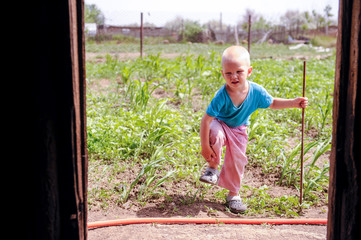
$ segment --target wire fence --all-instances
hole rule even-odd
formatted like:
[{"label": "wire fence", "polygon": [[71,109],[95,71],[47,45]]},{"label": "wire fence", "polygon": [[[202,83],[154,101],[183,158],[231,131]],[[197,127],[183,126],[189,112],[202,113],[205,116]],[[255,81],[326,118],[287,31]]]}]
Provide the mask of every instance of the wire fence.
[{"label": "wire fence", "polygon": [[109,39],[116,39],[120,42],[131,41],[139,41],[143,44],[143,39],[156,39],[155,43],[193,42],[223,44],[227,43],[244,44],[269,42],[270,43],[278,43],[307,42],[307,36],[316,32],[326,33],[332,35],[336,35],[337,30],[337,26],[327,26],[329,24],[313,23],[300,17],[286,21],[265,20],[262,16],[249,12],[245,14],[230,13],[200,12],[142,12],[129,11],[125,12],[119,12],[108,20],[109,24],[93,26],[93,31],[86,30],[89,36],[93,37],[98,41]]}]

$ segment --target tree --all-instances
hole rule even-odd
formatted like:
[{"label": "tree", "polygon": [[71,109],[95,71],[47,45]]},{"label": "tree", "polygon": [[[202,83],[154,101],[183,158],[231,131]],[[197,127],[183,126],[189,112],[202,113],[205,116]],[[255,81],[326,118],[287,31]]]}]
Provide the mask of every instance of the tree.
[{"label": "tree", "polygon": [[310,12],[306,11],[302,13],[302,15],[304,19],[304,21],[301,27],[303,30],[307,30],[313,28],[312,26],[313,22],[312,14]]},{"label": "tree", "polygon": [[305,19],[305,15],[300,13],[298,10],[288,10],[280,19],[285,25],[290,30],[295,29],[299,29],[299,27],[303,25],[306,21]]},{"label": "tree", "polygon": [[199,22],[190,20],[188,19],[183,19],[182,17],[178,16],[175,19],[170,21],[165,24],[165,27],[173,31],[179,32],[180,40],[183,40],[193,42],[198,42],[201,40],[200,37],[204,29],[200,24]]},{"label": "tree", "polygon": [[249,17],[250,15],[251,17],[252,30],[268,30],[272,28],[272,23],[266,19],[260,14],[256,13],[255,10],[250,9],[246,9],[244,15],[242,15],[242,19],[237,25],[241,26],[241,28],[245,31],[249,30],[248,29],[248,25]]},{"label": "tree", "polygon": [[199,42],[203,39],[201,39],[201,35],[204,29],[203,28],[198,21],[186,20],[184,24],[184,36],[186,41],[195,42]]},{"label": "tree", "polygon": [[240,25],[243,30],[247,31],[248,27],[249,17],[251,17],[252,25],[253,30],[253,24],[257,22],[259,18],[259,15],[254,11],[256,10],[248,9],[248,7],[245,11],[245,13],[242,17],[242,20],[237,24]]},{"label": "tree", "polygon": [[253,24],[253,22],[257,22],[259,19],[260,17],[261,16],[254,11],[256,10],[250,9],[247,8],[245,11],[245,13],[242,17],[242,22],[245,23],[245,22],[248,23],[249,17],[250,16],[251,16],[252,22]]},{"label": "tree", "polygon": [[258,21],[255,22],[254,23],[252,19],[252,29],[256,30],[260,29],[264,30],[268,30],[272,28],[272,23],[266,20],[263,16],[259,16]]},{"label": "tree", "polygon": [[325,22],[325,18],[320,14],[315,11],[317,10],[313,10],[312,13],[313,17],[316,27],[316,29],[318,29],[323,26],[323,25]]},{"label": "tree", "polygon": [[219,20],[210,20],[206,23],[205,24],[206,26],[211,29],[215,31],[222,30],[220,29],[224,30],[227,29],[227,25],[223,23],[222,22],[222,26]]},{"label": "tree", "polygon": [[86,23],[95,23],[98,25],[102,25],[105,23],[105,19],[104,15],[98,7],[94,4],[88,5],[90,4],[85,4],[84,15],[84,19]]},{"label": "tree", "polygon": [[326,18],[327,17],[328,18],[333,16],[332,12],[331,14],[332,7],[329,5],[327,5],[324,10]]},{"label": "tree", "polygon": [[331,14],[332,7],[329,5],[327,5],[324,10],[325,14],[325,34],[328,35],[328,27],[330,23],[329,18],[330,17],[334,16],[332,15],[334,14]]}]

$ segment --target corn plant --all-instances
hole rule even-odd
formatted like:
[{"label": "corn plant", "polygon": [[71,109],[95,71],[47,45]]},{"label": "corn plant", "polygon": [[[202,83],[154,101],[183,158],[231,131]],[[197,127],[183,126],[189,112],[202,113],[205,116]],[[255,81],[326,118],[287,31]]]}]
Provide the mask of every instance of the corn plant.
[{"label": "corn plant", "polygon": [[120,73],[121,75],[121,79],[123,84],[127,84],[128,82],[131,78],[132,73],[133,69],[131,68],[129,68],[125,65],[122,69]]},{"label": "corn plant", "polygon": [[147,107],[149,99],[151,95],[160,85],[152,85],[152,84],[154,80],[148,81],[143,82],[139,80],[133,80],[127,85],[126,94],[125,96],[129,99],[129,105],[133,107],[136,110],[141,111],[145,111],[146,107]]},{"label": "corn plant", "polygon": [[[291,152],[286,158],[284,154],[282,154],[283,160],[283,162],[281,174],[279,182],[280,184],[285,178],[286,182],[286,185],[295,185],[300,174],[301,156],[300,157],[301,149],[301,143],[299,143]],[[304,146],[304,155],[313,147],[319,143],[315,141],[310,143],[309,143]]]},{"label": "corn plant", "polygon": [[331,146],[330,141],[331,143],[331,138],[326,139],[326,140],[319,142],[315,151],[312,156],[311,161],[310,163],[305,166],[304,185],[305,185],[304,192],[303,192],[305,197],[306,196],[312,191],[316,189],[323,190],[324,187],[327,187],[328,181],[329,164],[328,161],[324,164],[322,169],[319,168],[316,164],[317,160],[326,152],[330,150]]},{"label": "corn plant", "polygon": [[330,114],[332,110],[333,105],[332,103],[332,99],[328,98],[330,94],[325,94],[326,97],[325,102],[327,104],[322,105],[319,103],[318,102],[316,103],[320,113],[319,121],[317,122],[319,122],[318,136],[320,136],[323,131],[325,126],[327,122],[327,119],[330,118]]},{"label": "corn plant", "polygon": [[[328,183],[328,178],[327,174],[329,169],[328,163],[321,169],[315,165],[320,156],[322,155],[330,149],[330,137],[326,140],[320,140],[316,141],[306,144],[304,150],[304,154],[305,154],[316,146],[316,148],[311,158],[306,158],[305,162],[310,159],[311,160],[309,164],[305,165],[304,169],[305,169],[303,178],[304,188],[303,194],[306,198],[312,190],[323,188],[320,184]],[[295,148],[289,155],[288,157],[284,158],[284,162],[279,182],[281,185],[284,179],[287,186],[292,185],[299,189],[300,169],[300,155],[301,146],[299,143]]]},{"label": "corn plant", "polygon": [[150,194],[154,192],[154,190],[166,181],[175,173],[171,171],[161,177],[151,189],[150,187],[152,183],[154,183],[159,175],[156,171],[162,167],[163,167],[164,162],[168,160],[164,156],[165,152],[169,146],[159,146],[154,153],[150,158],[148,162],[145,163],[133,182],[130,184],[129,188],[124,191],[121,196],[122,202],[126,202],[128,199],[131,192],[134,188],[140,181],[143,177],[145,178],[141,186],[140,191],[138,195],[138,199],[141,199]]}]

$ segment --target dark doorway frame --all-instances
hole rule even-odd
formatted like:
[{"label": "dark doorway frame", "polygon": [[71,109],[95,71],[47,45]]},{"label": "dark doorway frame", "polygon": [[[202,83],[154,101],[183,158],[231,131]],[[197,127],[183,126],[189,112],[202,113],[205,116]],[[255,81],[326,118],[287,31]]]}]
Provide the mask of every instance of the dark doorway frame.
[{"label": "dark doorway frame", "polygon": [[[26,223],[16,235],[21,234],[26,235],[18,239],[87,239],[87,180],[88,172],[86,120],[86,95],[84,25],[84,0],[49,1],[41,0],[22,3],[21,7],[25,11],[16,12],[15,16],[21,16],[23,29],[14,28],[17,32],[16,37],[17,43],[14,49],[20,50],[18,56],[23,56],[17,61],[22,63],[15,72],[16,80],[12,89],[16,89],[16,98],[20,100],[21,106],[18,117],[22,123],[14,125],[14,129],[19,130],[18,141],[14,141],[14,146],[18,147],[17,154],[19,161],[14,162],[14,169],[21,168],[20,174],[16,174],[16,178],[20,183],[21,195],[17,198],[21,202],[13,207],[20,212],[15,215],[26,218]],[[13,109],[19,109],[19,105],[14,105]],[[19,188],[19,184],[13,188]]]},{"label": "dark doorway frame", "polygon": [[[13,162],[21,172],[16,174],[16,180],[21,181],[21,187],[30,191],[25,203],[15,205],[20,214],[29,220],[25,227],[23,239],[87,239],[87,170],[88,166],[86,138],[85,59],[83,19],[84,0],[50,1],[43,0],[30,3],[27,7],[25,18],[27,24],[31,26],[25,34],[31,39],[25,42],[29,48],[25,48],[26,58],[30,61],[24,68],[18,69],[21,83],[16,82],[13,87],[20,90],[16,97],[22,104],[22,108],[29,111],[30,115],[18,114],[17,119],[25,120],[21,124],[15,123],[13,127],[27,142],[21,145],[14,143],[19,161]],[[361,182],[361,138],[360,134],[361,92],[360,51],[361,46],[360,25],[360,0],[340,0],[339,19],[333,117],[333,136],[330,172],[328,227],[327,232],[328,239],[354,239],[361,234],[360,200]],[[23,194],[18,199],[23,200]]]},{"label": "dark doorway frame", "polygon": [[360,28],[361,16],[361,0],[340,0],[339,8],[337,49],[334,94],[332,146],[330,162],[329,196],[328,221],[327,235],[328,239],[354,239],[361,236],[361,145],[361,66],[361,32]]}]

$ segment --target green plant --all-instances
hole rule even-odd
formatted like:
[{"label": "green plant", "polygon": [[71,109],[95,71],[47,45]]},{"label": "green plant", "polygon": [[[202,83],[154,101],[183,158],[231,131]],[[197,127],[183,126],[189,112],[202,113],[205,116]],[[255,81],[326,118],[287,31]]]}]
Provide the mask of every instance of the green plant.
[{"label": "green plant", "polygon": [[149,99],[151,95],[160,85],[152,86],[153,80],[151,81],[147,81],[143,82],[139,80],[132,80],[127,86],[126,92],[126,96],[129,100],[131,106],[137,111],[145,111],[146,108],[148,104]]},{"label": "green plant", "polygon": [[201,42],[201,38],[200,34],[202,33],[203,29],[201,25],[196,21],[192,21],[188,20],[190,21],[186,21],[184,25],[184,31],[183,36],[184,36],[186,41],[195,42]]},{"label": "green plant", "polygon": [[319,124],[318,136],[320,136],[324,129],[333,107],[332,100],[329,98],[330,94],[326,93],[325,96],[325,104],[316,103],[318,108],[320,112],[319,119]]},{"label": "green plant", "polygon": [[311,38],[311,43],[316,46],[320,46],[329,48],[331,47],[335,47],[336,45],[337,39],[336,37],[326,36],[318,36]]},{"label": "green plant", "polygon": [[[130,193],[133,189],[140,181],[142,177],[146,177],[141,185],[140,190],[138,194],[138,199],[142,200],[149,195],[154,193],[154,190],[166,181],[173,175],[174,171],[170,171],[166,173],[166,174],[159,178],[159,173],[156,172],[164,165],[162,165],[167,159],[162,157],[165,153],[167,146],[160,146],[154,153],[151,157],[147,163],[145,163],[133,182],[132,182],[127,190],[123,192],[121,198],[123,202],[127,201]],[[157,180],[153,187],[150,186]]]},{"label": "green plant", "polygon": [[[250,196],[251,197],[243,198],[244,203],[246,204],[248,209],[247,214],[251,215],[255,214],[270,215],[273,213],[279,216],[290,217],[298,217],[299,202],[297,196],[287,196],[287,195],[279,197],[271,197],[266,191],[270,188],[264,185],[259,188],[255,188],[245,185],[244,184],[242,192],[248,191]],[[305,203],[304,207],[308,207]]]},{"label": "green plant", "polygon": [[[131,204],[146,204],[147,200],[165,198],[165,202],[172,198],[174,183],[186,182],[187,189],[184,197],[177,198],[185,205],[192,205],[195,201],[214,200],[223,202],[228,192],[203,185],[197,180],[205,163],[200,153],[200,139],[199,135],[200,121],[209,102],[215,93],[224,83],[220,70],[220,55],[225,46],[199,44],[185,45],[178,44],[158,45],[149,45],[145,47],[148,57],[123,60],[116,54],[104,54],[104,52],[137,52],[140,46],[129,44],[116,44],[109,42],[105,44],[87,44],[87,51],[98,53],[97,60],[87,61],[87,119],[89,163],[89,207],[100,205],[106,207],[113,203],[122,204],[126,201]],[[306,121],[304,183],[304,208],[320,200],[327,201],[328,163],[322,163],[323,156],[327,156],[330,144],[332,99],[329,94],[333,91],[334,62],[336,58],[333,57],[321,60],[307,60],[307,92],[310,104],[306,111]],[[266,109],[256,111],[250,118],[251,124],[248,128],[249,143],[247,149],[247,154],[250,166],[261,169],[264,174],[272,174],[277,177],[278,183],[285,187],[299,188],[300,166],[300,145],[286,143],[298,141],[300,133],[301,111],[297,109],[274,110]],[[266,45],[253,45],[252,56],[253,73],[249,79],[265,87],[273,97],[292,98],[297,97],[301,91],[302,62],[277,59],[257,59],[257,57],[272,56],[286,58],[292,54],[287,46],[277,45],[270,47]],[[246,215],[295,216],[298,200],[297,196],[270,197],[268,186],[258,189],[245,187],[246,195],[245,200],[250,207]],[[177,53],[174,58],[163,58],[161,53]],[[303,49],[305,56],[312,56],[313,52],[308,49]],[[137,169],[131,177],[129,171],[133,168]],[[122,179],[124,173],[128,178]]]},{"label": "green plant", "polygon": [[313,154],[311,160],[311,162],[305,166],[305,173],[304,180],[305,178],[304,184],[305,186],[303,194],[306,196],[312,191],[319,190],[323,190],[328,187],[328,177],[327,175],[329,171],[329,163],[327,162],[323,165],[322,169],[319,168],[316,164],[316,163],[321,156],[326,152],[330,150],[331,146],[331,138],[328,138],[318,144],[316,149]]},{"label": "green plant", "polygon": [[[319,140],[306,144],[304,148],[304,154],[316,147],[313,154],[311,158],[304,159],[304,165],[310,159],[311,159],[310,163],[306,164],[304,167],[304,176],[303,178],[304,188],[303,194],[306,199],[309,194],[317,189],[322,189],[326,186],[320,186],[323,184],[328,183],[328,177],[327,175],[329,168],[328,162],[321,170],[316,164],[316,163],[321,156],[330,149],[330,138],[329,138],[325,140]],[[289,155],[288,157],[284,158],[284,164],[283,164],[280,178],[279,183],[294,186],[299,189],[300,173],[301,173],[300,168],[301,167],[300,160],[300,156],[301,144],[298,144],[294,149]]]}]

